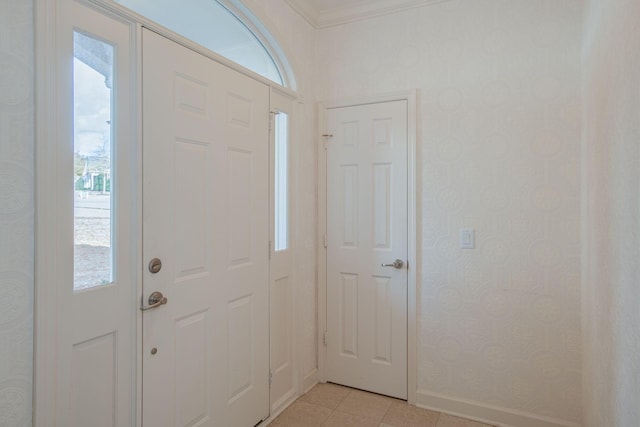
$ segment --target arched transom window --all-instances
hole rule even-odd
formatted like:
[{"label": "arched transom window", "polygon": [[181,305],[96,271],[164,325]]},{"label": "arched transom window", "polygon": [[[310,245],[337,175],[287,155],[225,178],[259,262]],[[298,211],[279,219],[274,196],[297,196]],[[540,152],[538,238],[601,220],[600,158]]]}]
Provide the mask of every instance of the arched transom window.
[{"label": "arched transom window", "polygon": [[281,85],[291,87],[292,83],[282,69],[284,65],[273,56],[265,46],[265,35],[252,30],[224,5],[215,0],[115,0],[119,3],[145,17],[213,51],[220,55],[245,67]]}]

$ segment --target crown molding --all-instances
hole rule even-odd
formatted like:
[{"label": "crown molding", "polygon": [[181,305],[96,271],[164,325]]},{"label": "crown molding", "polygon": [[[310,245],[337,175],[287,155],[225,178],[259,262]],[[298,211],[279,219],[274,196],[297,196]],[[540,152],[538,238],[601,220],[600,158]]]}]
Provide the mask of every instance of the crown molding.
[{"label": "crown molding", "polygon": [[291,7],[308,21],[311,25],[317,29],[326,28],[372,18],[432,4],[444,2],[450,0],[371,0],[364,3],[321,10],[318,10],[307,1],[301,0],[285,0]]},{"label": "crown molding", "polygon": [[295,11],[306,20],[315,28],[319,28],[318,18],[321,12],[317,9],[307,1],[295,0],[285,0],[286,3]]}]

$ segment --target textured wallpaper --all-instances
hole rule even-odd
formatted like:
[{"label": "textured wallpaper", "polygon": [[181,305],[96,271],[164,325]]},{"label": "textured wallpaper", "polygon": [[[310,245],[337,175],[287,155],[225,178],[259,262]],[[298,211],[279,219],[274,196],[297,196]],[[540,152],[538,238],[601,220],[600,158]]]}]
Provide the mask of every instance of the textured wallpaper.
[{"label": "textured wallpaper", "polygon": [[31,1],[0,0],[0,427],[26,427],[31,425],[32,359],[33,252],[34,236],[33,224],[34,140],[33,124],[34,116],[33,71],[33,6]]},{"label": "textured wallpaper", "polygon": [[585,201],[584,205],[586,247],[584,254],[584,350],[585,355],[584,390],[585,427],[613,426],[617,427],[636,426],[640,419],[640,291],[640,108],[640,2],[633,0],[613,2],[589,1],[586,15],[583,60],[584,84],[584,103]]},{"label": "textured wallpaper", "polygon": [[[421,232],[419,237],[421,277],[418,287],[418,392],[569,422],[581,421],[580,163],[581,159],[580,52],[582,0],[453,0],[400,13],[321,30],[318,51],[318,99],[328,99],[370,95],[417,88],[421,91],[420,120]],[[458,246],[460,228],[476,229],[476,250],[461,250]]]}]

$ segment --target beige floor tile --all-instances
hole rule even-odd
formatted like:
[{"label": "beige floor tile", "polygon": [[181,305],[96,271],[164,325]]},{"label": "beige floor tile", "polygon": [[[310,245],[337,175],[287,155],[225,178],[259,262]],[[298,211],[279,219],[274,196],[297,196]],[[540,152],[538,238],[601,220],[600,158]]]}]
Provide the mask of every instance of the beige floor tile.
[{"label": "beige floor tile", "polygon": [[269,426],[280,427],[318,427],[323,424],[332,412],[330,409],[320,406],[311,404],[297,400],[277,417]]},{"label": "beige floor tile", "polygon": [[319,384],[285,410],[269,425],[275,427],[493,427],[486,424],[423,409],[409,405],[404,401],[379,395],[332,384]]},{"label": "beige floor tile", "polygon": [[347,427],[345,426],[354,427],[379,427],[379,421],[373,418],[365,417],[351,414],[339,411],[334,411],[332,415],[328,418],[323,427]]},{"label": "beige floor tile", "polygon": [[464,419],[444,414],[441,414],[435,427],[493,427],[483,423]]},{"label": "beige floor tile", "polygon": [[325,384],[321,383],[315,386],[308,392],[299,399],[301,401],[326,407],[332,410],[338,407],[339,404],[345,399],[352,389],[347,387],[328,383]]},{"label": "beige floor tile", "polygon": [[439,417],[439,413],[427,410],[410,405],[405,402],[393,402],[384,417],[382,421],[386,424],[393,427],[435,427]]},{"label": "beige floor tile", "polygon": [[355,415],[373,418],[379,423],[393,402],[398,400],[390,398],[357,390],[353,390],[349,394],[338,407],[337,410]]}]

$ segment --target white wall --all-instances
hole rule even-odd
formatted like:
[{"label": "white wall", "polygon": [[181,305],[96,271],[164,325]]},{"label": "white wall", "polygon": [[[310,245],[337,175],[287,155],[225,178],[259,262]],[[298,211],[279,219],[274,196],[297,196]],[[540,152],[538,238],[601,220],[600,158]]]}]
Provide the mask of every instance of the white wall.
[{"label": "white wall", "polygon": [[585,427],[613,426],[618,427],[637,426],[640,419],[640,169],[640,2],[633,0],[606,2],[592,0],[587,2],[583,51],[584,92],[584,196],[585,239],[584,264],[584,393]]},{"label": "white wall", "polygon": [[[414,88],[421,89],[421,164],[422,188],[419,198],[422,222],[418,319],[418,403],[495,421],[518,420],[519,425],[551,425],[581,421],[580,232],[580,51],[582,2],[578,0],[453,0],[382,17],[320,30],[318,52],[318,99],[364,96]],[[463,227],[476,228],[477,250],[463,251],[458,248],[458,232]],[[549,424],[537,419],[547,417]]]},{"label": "white wall", "polygon": [[0,332],[0,427],[25,427],[31,425],[32,357],[33,254],[34,240],[33,222],[34,143],[33,121],[34,116],[33,71],[33,5],[31,1],[1,0],[0,5]]}]

